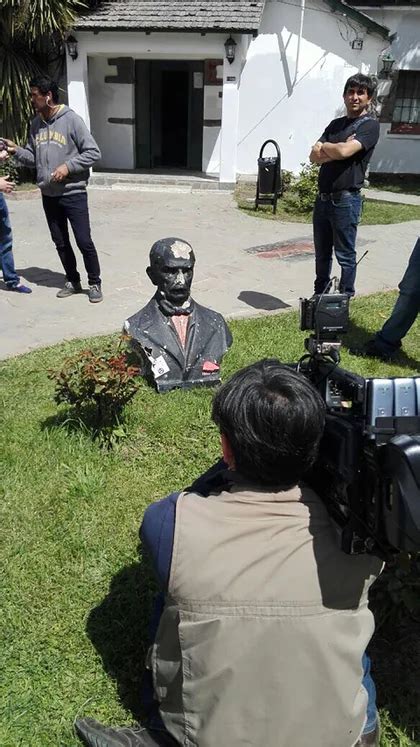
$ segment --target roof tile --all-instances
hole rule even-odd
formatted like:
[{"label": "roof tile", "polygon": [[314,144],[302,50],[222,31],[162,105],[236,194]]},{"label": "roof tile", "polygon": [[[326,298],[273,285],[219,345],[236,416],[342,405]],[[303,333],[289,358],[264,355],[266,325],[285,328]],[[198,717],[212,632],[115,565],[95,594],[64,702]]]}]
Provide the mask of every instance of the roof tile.
[{"label": "roof tile", "polygon": [[94,7],[80,15],[74,27],[81,29],[119,29],[167,31],[212,31],[253,32],[258,30],[263,12],[265,0],[101,0]]}]

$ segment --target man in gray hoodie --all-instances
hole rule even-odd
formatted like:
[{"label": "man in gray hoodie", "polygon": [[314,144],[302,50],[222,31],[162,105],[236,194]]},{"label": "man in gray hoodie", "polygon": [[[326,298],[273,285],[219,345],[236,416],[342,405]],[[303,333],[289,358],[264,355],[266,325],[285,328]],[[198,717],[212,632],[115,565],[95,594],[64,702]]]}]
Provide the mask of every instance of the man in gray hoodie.
[{"label": "man in gray hoodie", "polygon": [[47,77],[41,76],[30,80],[31,101],[37,114],[31,125],[28,141],[24,148],[7,139],[7,151],[23,166],[36,168],[37,183],[41,190],[44,210],[52,238],[66,274],[66,284],[57,294],[58,299],[82,292],[82,288],[75,255],[70,241],[68,221],[71,225],[77,245],[82,254],[88,278],[90,302],[95,303],[103,300],[98,256],[91,235],[86,187],[89,177],[89,169],[101,156],[100,150],[81,117],[68,107],[58,103],[58,83]]}]

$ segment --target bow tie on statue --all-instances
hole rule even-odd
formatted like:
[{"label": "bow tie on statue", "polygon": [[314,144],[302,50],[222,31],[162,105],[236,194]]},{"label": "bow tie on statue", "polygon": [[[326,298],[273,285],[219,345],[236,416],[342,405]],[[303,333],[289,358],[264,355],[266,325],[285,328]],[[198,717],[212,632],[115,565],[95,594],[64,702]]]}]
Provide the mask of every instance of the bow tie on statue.
[{"label": "bow tie on statue", "polygon": [[185,315],[187,316],[191,314],[193,309],[192,305],[191,300],[186,301],[185,304],[181,306],[177,306],[173,304],[165,297],[161,296],[156,299],[160,309],[165,316],[178,316]]}]

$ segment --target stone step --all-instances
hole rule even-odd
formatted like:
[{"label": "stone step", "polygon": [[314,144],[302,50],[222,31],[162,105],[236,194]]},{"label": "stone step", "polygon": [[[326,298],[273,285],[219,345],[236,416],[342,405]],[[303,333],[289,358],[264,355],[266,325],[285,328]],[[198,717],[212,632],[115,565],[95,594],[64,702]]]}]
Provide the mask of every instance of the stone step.
[{"label": "stone step", "polygon": [[220,184],[217,177],[210,177],[192,174],[158,174],[112,172],[93,172],[89,181],[90,186],[99,188],[125,190],[152,191],[168,191],[187,192],[199,190],[213,190],[232,191],[233,186],[228,184]]}]

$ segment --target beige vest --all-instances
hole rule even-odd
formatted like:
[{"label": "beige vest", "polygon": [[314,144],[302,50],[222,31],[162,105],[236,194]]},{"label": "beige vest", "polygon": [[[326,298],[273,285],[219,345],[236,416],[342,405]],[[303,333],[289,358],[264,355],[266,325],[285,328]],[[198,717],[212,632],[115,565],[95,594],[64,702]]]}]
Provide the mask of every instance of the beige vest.
[{"label": "beige vest", "polygon": [[336,533],[320,499],[308,488],[276,493],[239,485],[227,492],[206,498],[193,494],[181,494],[177,504],[173,556],[166,604],[149,660],[153,673],[155,692],[165,726],[181,745],[199,747],[352,747],[361,733],[366,715],[367,694],[362,685],[362,656],[374,630],[373,618],[367,606],[367,591],[382,566],[378,559],[367,556],[350,557],[340,551]]}]

